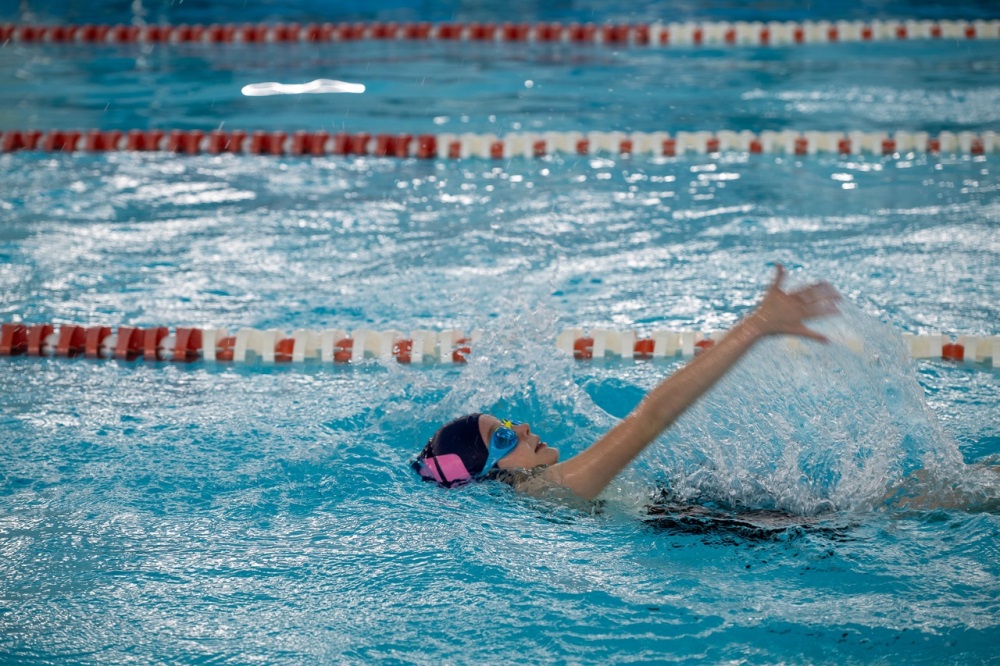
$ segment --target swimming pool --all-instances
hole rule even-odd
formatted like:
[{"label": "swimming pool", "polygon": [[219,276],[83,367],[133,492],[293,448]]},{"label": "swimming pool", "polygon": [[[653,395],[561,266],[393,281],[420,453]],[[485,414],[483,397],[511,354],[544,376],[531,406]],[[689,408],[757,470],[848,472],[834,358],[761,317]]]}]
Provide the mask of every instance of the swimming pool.
[{"label": "swimming pool", "polygon": [[[888,485],[918,466],[994,460],[1000,454],[998,376],[987,364],[908,360],[898,332],[996,335],[998,191],[993,154],[806,155],[725,153],[681,156],[553,155],[539,159],[463,160],[25,151],[0,155],[0,321],[187,326],[484,331],[466,365],[190,363],[16,357],[0,359],[0,653],[4,661],[449,662],[990,662],[1000,618],[999,488],[975,477],[964,486],[973,510],[886,507],[880,500]],[[669,131],[763,130],[981,132],[996,130],[1000,81],[996,42],[924,42],[765,48],[645,49],[566,45],[360,43],[340,45],[11,46],[0,49],[2,129],[27,128],[319,130],[356,132]],[[553,340],[566,327],[650,331],[727,328],[755,301],[777,259],[802,279],[827,278],[854,302],[843,318],[822,325],[842,343],[822,351],[774,340],[763,346],[614,485],[600,508],[555,505],[484,485],[446,492],[419,482],[406,465],[438,423],[466,411],[486,409],[523,418],[564,453],[577,452],[682,360],[581,362],[556,352]],[[645,523],[644,505],[663,484],[701,506],[778,509],[798,515],[793,528]],[[256,81],[304,81],[324,77],[366,84],[365,95],[243,98],[239,88]],[[625,18],[594,7],[531,8],[539,20],[648,20],[655,6]],[[253,8],[251,20],[308,20],[316,9],[303,3],[282,12]],[[181,6],[159,10],[174,23],[228,19]],[[691,19],[762,18],[721,5]],[[388,5],[367,18],[413,18],[413,10]],[[887,4],[876,9],[898,17],[922,9]],[[434,5],[425,18],[449,21],[449,9]],[[970,3],[951,16],[984,19]],[[99,20],[130,20],[108,8]]]}]

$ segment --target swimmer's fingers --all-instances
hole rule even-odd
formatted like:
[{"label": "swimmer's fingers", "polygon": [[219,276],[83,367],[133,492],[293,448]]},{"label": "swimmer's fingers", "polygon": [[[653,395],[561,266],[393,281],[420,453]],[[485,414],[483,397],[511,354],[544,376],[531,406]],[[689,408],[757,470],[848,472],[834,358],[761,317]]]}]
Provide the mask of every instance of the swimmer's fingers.
[{"label": "swimmer's fingers", "polygon": [[835,314],[839,313],[838,303],[842,297],[833,286],[826,282],[820,282],[796,291],[791,295],[797,299],[803,309],[805,318],[809,318]]},{"label": "swimmer's fingers", "polygon": [[776,274],[768,291],[770,293],[777,291],[781,291],[782,284],[786,276],[786,271],[782,263],[775,262]]}]

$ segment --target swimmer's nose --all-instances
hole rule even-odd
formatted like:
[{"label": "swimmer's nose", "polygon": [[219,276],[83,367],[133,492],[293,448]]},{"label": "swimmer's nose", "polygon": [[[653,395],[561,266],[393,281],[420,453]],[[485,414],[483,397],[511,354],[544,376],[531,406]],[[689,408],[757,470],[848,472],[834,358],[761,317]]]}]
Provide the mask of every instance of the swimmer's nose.
[{"label": "swimmer's nose", "polygon": [[515,426],[514,431],[520,436],[527,436],[531,434],[530,427],[527,423],[522,423]]}]

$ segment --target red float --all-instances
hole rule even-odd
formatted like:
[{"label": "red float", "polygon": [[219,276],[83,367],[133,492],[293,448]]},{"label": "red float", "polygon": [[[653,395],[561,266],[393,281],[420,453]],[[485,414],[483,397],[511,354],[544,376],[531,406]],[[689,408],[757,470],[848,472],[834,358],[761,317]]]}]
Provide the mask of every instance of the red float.
[{"label": "red float", "polygon": [[635,342],[633,353],[635,358],[647,359],[652,357],[655,347],[655,341],[651,339],[640,339]]},{"label": "red float", "polygon": [[210,43],[231,43],[234,39],[236,32],[236,26],[229,24],[225,25],[213,24],[207,28],[207,38]]},{"label": "red float", "polygon": [[409,134],[399,134],[396,138],[394,155],[401,158],[410,157],[410,146],[413,140],[413,136]]},{"label": "red float", "polygon": [[457,40],[461,38],[463,28],[461,24],[446,23],[437,25],[437,38],[443,40]]},{"label": "red float", "polygon": [[523,23],[519,24],[505,23],[501,26],[501,33],[503,41],[516,42],[526,41],[530,29],[530,25]]},{"label": "red float", "polygon": [[117,43],[133,43],[137,41],[140,30],[138,26],[116,25],[110,29],[110,37],[112,42]]},{"label": "red float", "polygon": [[31,356],[39,356],[43,355],[43,349],[46,340],[50,335],[54,333],[54,326],[50,324],[42,324],[38,325],[33,325],[28,327],[27,344],[27,354]]},{"label": "red float", "polygon": [[292,23],[288,24],[279,24],[274,27],[274,41],[283,43],[299,41],[300,27],[297,23]]},{"label": "red float", "polygon": [[349,152],[358,155],[367,155],[369,142],[371,139],[371,135],[367,133],[359,133],[350,137],[349,146]]},{"label": "red float", "polygon": [[70,325],[60,325],[58,341],[56,351],[57,355],[67,357],[75,356],[85,351],[86,343],[86,331],[82,326]]},{"label": "red float", "polygon": [[82,41],[90,43],[106,42],[109,30],[109,26],[105,25],[98,25],[86,24],[80,30],[80,37]]},{"label": "red float", "polygon": [[229,138],[227,134],[220,130],[214,130],[209,133],[207,145],[207,152],[210,154],[218,154],[225,151],[229,144]]},{"label": "red float", "polygon": [[568,27],[570,41],[578,43],[591,42],[595,41],[596,27],[592,23],[580,24],[573,23]]},{"label": "red float", "polygon": [[538,42],[557,42],[562,40],[562,26],[557,23],[541,23],[535,26],[535,37]]},{"label": "red float", "polygon": [[153,25],[151,26],[147,26],[145,37],[147,41],[154,43],[164,43],[169,41],[173,31],[172,27],[168,25],[162,26]]},{"label": "red float", "polygon": [[230,362],[234,360],[234,349],[236,345],[237,339],[235,336],[220,338],[216,344],[216,348],[215,357],[217,361]]},{"label": "red float", "polygon": [[603,26],[601,30],[602,41],[607,44],[627,44],[629,39],[630,26],[622,25],[612,24]]},{"label": "red float", "polygon": [[292,361],[295,341],[294,338],[282,338],[276,342],[274,353],[274,358],[275,362],[288,362]]},{"label": "red float", "polygon": [[159,349],[161,341],[168,335],[168,329],[165,327],[153,327],[143,330],[142,344],[143,358],[148,361],[155,361],[162,360]]},{"label": "red float", "polygon": [[371,34],[374,39],[393,39],[398,36],[399,26],[393,22],[389,22],[387,23],[375,23],[371,25]]},{"label": "red float", "polygon": [[410,363],[412,360],[412,353],[413,341],[409,339],[402,339],[395,342],[393,348],[393,355],[399,363]]},{"label": "red float", "polygon": [[417,158],[430,159],[436,156],[437,152],[437,138],[433,135],[426,134],[417,136]]},{"label": "red float", "polygon": [[85,357],[95,359],[100,357],[100,351],[104,341],[107,337],[111,335],[111,328],[104,326],[93,326],[86,329],[85,338]]},{"label": "red float", "polygon": [[421,40],[425,40],[429,38],[431,27],[429,23],[424,22],[422,23],[409,23],[403,25],[403,36],[408,39]]},{"label": "red float", "polygon": [[26,327],[22,325],[10,323],[3,323],[0,335],[0,355],[9,356],[22,354],[27,352],[28,344],[28,332]]},{"label": "red float", "polygon": [[470,39],[477,41],[495,41],[497,26],[492,23],[487,23],[483,24],[477,23],[472,23],[469,27],[469,31]]},{"label": "red float", "polygon": [[964,360],[964,346],[956,343],[951,343],[942,345],[942,359],[960,362]]},{"label": "red float", "polygon": [[174,362],[186,362],[195,360],[200,357],[203,344],[203,333],[201,329],[195,328],[177,328],[176,331],[173,358]]},{"label": "red float", "polygon": [[23,137],[22,132],[14,130],[16,131],[8,131],[3,133],[3,142],[2,146],[3,152],[13,152],[22,148],[23,146]]},{"label": "red float", "polygon": [[344,338],[334,343],[334,361],[340,363],[345,363],[350,362],[353,356],[353,348],[354,340],[350,338]]},{"label": "red float", "polygon": [[333,145],[332,154],[337,155],[344,155],[349,153],[351,142],[350,135],[345,132],[339,132],[333,135]]},{"label": "red float", "polygon": [[702,352],[712,348],[715,344],[714,340],[708,339],[703,339],[695,342],[695,354],[698,354]]},{"label": "red float", "polygon": [[590,337],[581,337],[574,341],[574,358],[582,360],[588,360],[593,358],[593,348],[594,340]]},{"label": "red float", "polygon": [[465,363],[469,354],[471,353],[471,347],[467,344],[472,341],[468,338],[460,338],[455,343],[455,347],[452,353],[452,363]]},{"label": "red float", "polygon": [[[50,32],[50,38],[53,42],[60,43],[74,42],[78,31],[78,27],[72,25],[70,26],[55,26]],[[0,31],[0,40],[2,40],[2,31]]]},{"label": "red float", "polygon": [[395,153],[395,146],[396,136],[385,134],[379,134],[375,136],[375,145],[373,154],[380,157],[393,156]]},{"label": "red float", "polygon": [[114,353],[115,359],[132,360],[142,353],[143,345],[143,330],[139,328],[133,327],[121,326],[118,330],[118,337]]}]

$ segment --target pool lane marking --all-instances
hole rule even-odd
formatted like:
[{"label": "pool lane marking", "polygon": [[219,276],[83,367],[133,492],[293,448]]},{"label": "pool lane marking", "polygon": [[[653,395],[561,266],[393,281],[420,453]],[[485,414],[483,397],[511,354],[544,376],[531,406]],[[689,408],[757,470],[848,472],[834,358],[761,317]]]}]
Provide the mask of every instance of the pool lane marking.
[{"label": "pool lane marking", "polygon": [[[0,329],[0,356],[84,357],[102,359],[190,362],[261,362],[266,364],[286,362],[359,363],[371,358],[408,364],[437,363],[464,363],[483,333],[477,329],[468,334],[459,329],[411,331],[408,336],[399,330],[341,329],[284,331],[272,329],[241,328],[232,335],[227,329],[179,327],[172,333],[167,327],[97,326],[3,323]],[[554,347],[578,360],[613,359],[654,359],[689,358],[713,346],[727,334],[724,330],[700,331],[655,330],[643,338],[634,330],[567,328],[558,335]],[[1000,335],[986,336],[903,333],[903,339],[912,358],[985,364],[988,358],[993,368],[1000,367]],[[859,337],[844,342],[854,352],[864,353],[865,341]],[[803,342],[791,338],[786,342],[791,352],[802,348]]]},{"label": "pool lane marking", "polygon": [[23,150],[49,152],[168,152],[178,154],[218,154],[225,153],[285,156],[366,155],[380,157],[435,159],[481,158],[485,159],[540,158],[550,155],[639,155],[669,157],[734,152],[807,156],[818,154],[862,155],[895,155],[911,153],[932,153],[981,155],[1000,151],[1000,138],[995,131],[927,133],[901,130],[893,132],[765,130],[761,132],[727,130],[684,132],[622,132],[618,131],[514,133],[498,136],[490,133],[430,134],[299,131],[145,130],[8,130],[0,132],[0,154]]},{"label": "pool lane marking", "polygon": [[51,25],[0,23],[0,45],[8,41],[21,44],[249,44],[350,43],[361,41],[456,42],[606,45],[610,47],[685,48],[705,46],[718,47],[754,46],[763,47],[811,44],[913,40],[963,40],[1000,38],[1000,20],[919,20],[913,18],[865,21],[656,22],[639,24],[550,23],[406,22],[277,23],[177,24],[130,25],[116,24]]}]

